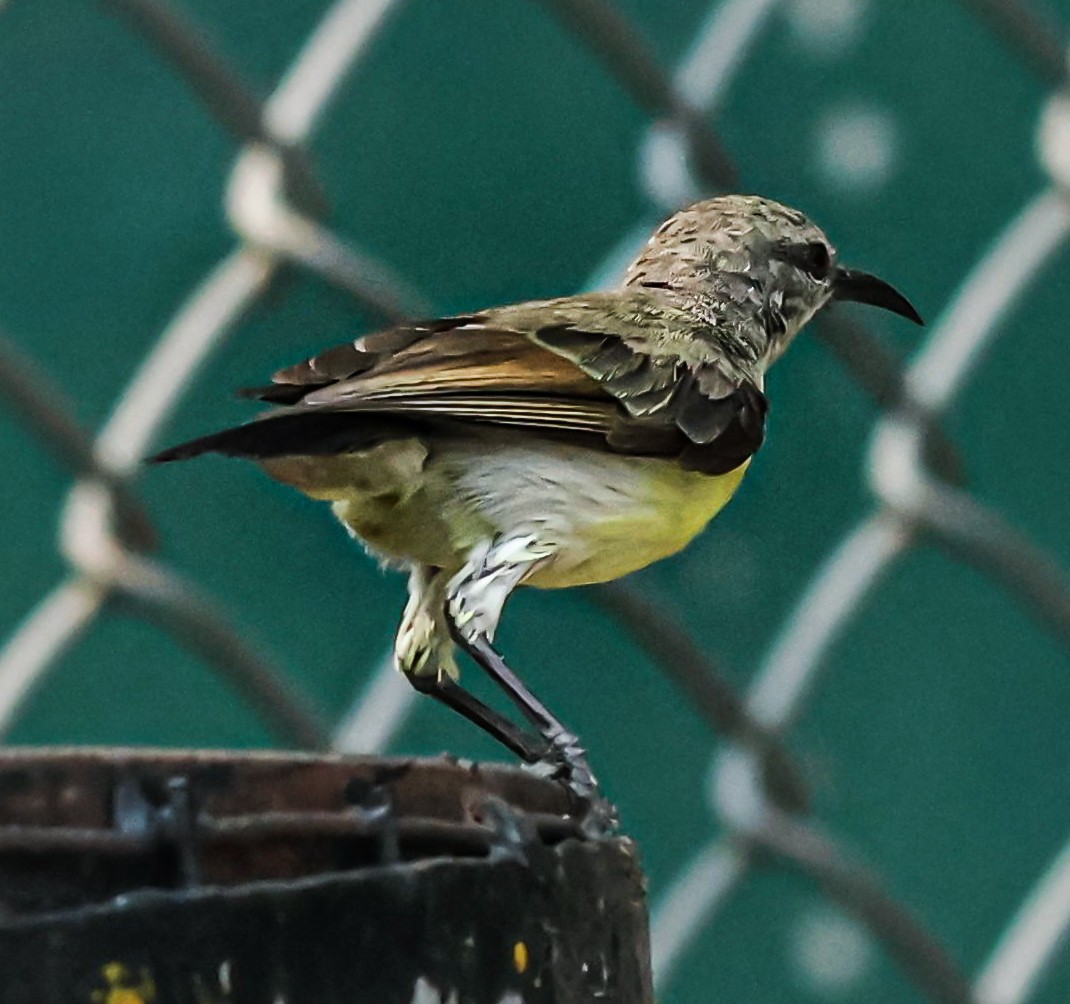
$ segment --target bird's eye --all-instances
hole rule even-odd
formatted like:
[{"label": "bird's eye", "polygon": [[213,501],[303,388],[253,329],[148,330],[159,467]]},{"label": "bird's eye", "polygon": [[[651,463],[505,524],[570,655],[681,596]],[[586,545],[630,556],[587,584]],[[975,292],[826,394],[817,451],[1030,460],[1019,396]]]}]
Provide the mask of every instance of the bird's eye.
[{"label": "bird's eye", "polygon": [[813,242],[799,247],[798,261],[801,268],[814,279],[823,280],[828,276],[830,264],[830,258],[827,246],[822,242]]}]

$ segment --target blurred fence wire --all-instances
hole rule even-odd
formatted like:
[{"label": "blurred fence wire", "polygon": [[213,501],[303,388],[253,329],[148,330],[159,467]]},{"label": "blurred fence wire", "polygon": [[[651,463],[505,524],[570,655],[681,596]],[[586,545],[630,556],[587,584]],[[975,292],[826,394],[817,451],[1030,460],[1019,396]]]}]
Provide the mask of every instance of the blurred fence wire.
[{"label": "blurred fence wire", "polygon": [[[913,363],[906,369],[854,323],[826,323],[822,335],[881,409],[867,460],[875,510],[845,536],[814,575],[743,696],[739,695],[671,615],[621,583],[600,589],[597,599],[674,680],[723,740],[710,767],[711,836],[653,905],[653,949],[657,982],[664,992],[681,962],[752,871],[774,860],[802,872],[869,929],[927,997],[944,1003],[1017,1004],[1029,999],[1070,931],[1070,842],[1039,877],[974,981],[871,869],[809,815],[804,772],[788,750],[788,734],[808,705],[829,649],[891,566],[913,547],[931,540],[1000,583],[1070,648],[1070,581],[1046,554],[962,487],[955,444],[940,429],[941,418],[976,370],[1005,317],[1070,233],[1070,98],[1062,94],[1067,67],[1052,29],[1023,0],[963,0],[1054,93],[1042,117],[1038,149],[1052,184],[1026,204],[967,275]],[[154,532],[136,491],[137,466],[209,357],[286,267],[310,270],[388,321],[434,310],[408,282],[321,222],[327,199],[304,151],[338,89],[371,46],[399,0],[339,0],[328,8],[273,92],[261,101],[200,27],[167,0],[104,0],[103,6],[152,47],[241,148],[225,189],[225,206],[237,243],[180,304],[95,437],[79,425],[63,395],[13,343],[0,334],[0,399],[74,477],[57,536],[69,573],[29,614],[0,650],[0,736],[7,734],[33,690],[94,620],[118,602],[163,625],[243,693],[283,741],[312,748],[375,751],[387,746],[406,718],[414,693],[392,672],[390,654],[333,728],[267,654],[253,648],[213,599],[153,554]],[[607,0],[542,0],[545,9],[578,38],[652,120],[637,152],[649,208],[620,246],[610,248],[586,285],[610,284],[665,212],[700,194],[736,186],[737,170],[711,125],[734,77],[778,6],[778,0],[723,0],[714,4],[694,44],[674,73],[660,67],[641,31]]]}]

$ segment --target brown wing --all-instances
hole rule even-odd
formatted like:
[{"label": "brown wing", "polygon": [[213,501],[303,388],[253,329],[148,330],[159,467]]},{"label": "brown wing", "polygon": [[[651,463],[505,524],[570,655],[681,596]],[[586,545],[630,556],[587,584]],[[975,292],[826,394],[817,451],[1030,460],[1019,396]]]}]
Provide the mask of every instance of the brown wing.
[{"label": "brown wing", "polygon": [[636,343],[649,345],[649,341],[565,326],[539,328],[532,337],[573,362],[621,404],[632,421],[621,422],[608,434],[608,445],[626,452],[644,452],[640,441],[632,439],[654,426],[674,428],[679,434],[678,457],[686,467],[714,474],[732,470],[756,452],[763,443],[768,402],[761,390],[750,380],[731,376],[717,353],[698,354],[686,361],[670,350],[659,354],[637,350]]},{"label": "brown wing", "polygon": [[[533,434],[579,436],[617,452],[677,457],[688,467],[714,474],[733,469],[758,450],[764,437],[765,397],[751,382],[730,379],[713,351],[685,360],[671,350],[644,352],[635,346],[649,343],[635,327],[637,318],[650,324],[667,324],[665,317],[633,311],[622,333],[585,330],[583,308],[595,300],[556,300],[548,313],[567,322],[541,326],[530,323],[531,313],[508,309],[489,315],[469,315],[393,328],[329,350],[275,374],[273,385],[245,393],[305,413],[374,413],[396,417],[524,428]],[[547,313],[539,306],[533,316]]]},{"label": "brown wing", "polygon": [[296,406],[305,411],[379,412],[542,429],[608,435],[620,416],[613,399],[570,361],[542,348],[520,333],[488,326],[479,317],[463,317],[423,327],[402,328],[376,334],[326,352],[276,374],[272,386],[244,392],[262,400]]},{"label": "brown wing", "polygon": [[[284,406],[257,421],[184,443],[155,455],[156,462],[183,459],[209,451],[259,458],[296,454],[325,454],[361,450],[394,436],[422,436],[435,427],[457,424],[522,428],[535,434],[576,439],[595,446],[603,443],[624,417],[615,400],[570,361],[538,345],[518,332],[490,327],[479,318],[465,317],[380,332],[329,350],[275,374],[273,385],[241,391],[241,395]],[[647,436],[644,444],[653,451],[680,446],[671,430],[660,429]]]}]

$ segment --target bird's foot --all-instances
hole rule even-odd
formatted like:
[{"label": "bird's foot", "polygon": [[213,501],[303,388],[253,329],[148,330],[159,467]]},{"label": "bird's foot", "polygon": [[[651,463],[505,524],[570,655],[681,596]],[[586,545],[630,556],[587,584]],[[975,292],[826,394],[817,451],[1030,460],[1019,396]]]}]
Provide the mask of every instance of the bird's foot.
[{"label": "bird's foot", "polygon": [[535,765],[537,771],[562,782],[581,808],[581,828],[585,836],[594,839],[608,837],[617,832],[619,825],[617,809],[603,794],[597,780],[590,767],[587,757],[587,752],[576,735],[562,729],[551,733],[544,733],[548,746],[546,753]]}]

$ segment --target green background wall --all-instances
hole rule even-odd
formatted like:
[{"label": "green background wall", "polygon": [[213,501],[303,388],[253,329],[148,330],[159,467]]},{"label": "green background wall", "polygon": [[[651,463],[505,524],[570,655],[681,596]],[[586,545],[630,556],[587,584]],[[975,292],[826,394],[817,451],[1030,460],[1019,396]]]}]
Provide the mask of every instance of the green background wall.
[{"label": "green background wall", "polygon": [[[636,163],[647,117],[540,5],[520,0],[410,1],[397,10],[343,90],[312,147],[332,207],[331,224],[395,267],[447,312],[582,288],[606,252],[649,214]],[[1066,654],[999,587],[926,547],[899,564],[832,652],[830,668],[792,741],[815,783],[818,816],[876,866],[971,971],[980,965],[1015,906],[1070,830],[1070,674]],[[35,0],[0,9],[0,323],[76,399],[82,421],[97,426],[176,306],[233,243],[220,197],[236,149],[171,71],[102,6],[65,0]],[[971,264],[1012,214],[1045,183],[1032,148],[1045,90],[953,0],[785,4],[735,78],[717,125],[749,189],[801,206],[823,225],[848,260],[890,278],[933,320]],[[635,585],[689,621],[696,639],[744,686],[821,558],[871,505],[861,467],[876,410],[821,344],[804,336],[771,378],[771,437],[734,503],[686,553],[637,575]],[[339,716],[387,650],[404,598],[402,578],[379,573],[319,507],[268,481],[250,466],[215,460],[146,472],[139,485],[162,535],[164,556],[215,594],[250,636],[266,645],[327,711]],[[641,841],[654,901],[712,828],[704,790],[714,741],[694,711],[585,592],[526,592],[514,600],[500,638],[503,651],[586,741],[629,830]],[[1070,563],[1068,253],[1046,267],[951,416],[949,427],[964,453],[972,488],[1065,564]],[[246,706],[165,632],[116,613],[103,619],[67,654],[25,710],[12,742],[264,746],[272,739]],[[663,997],[667,1001],[919,1000],[892,963],[831,919],[820,893],[801,877],[761,871],[702,935]],[[163,438],[172,441],[251,414],[230,392],[311,351],[365,331],[370,320],[344,295],[302,275],[282,285],[213,357]],[[0,409],[0,633],[7,634],[64,573],[54,534],[70,476],[47,459],[23,426]],[[266,94],[324,10],[323,0],[187,0],[186,7]],[[667,66],[679,60],[709,12],[705,2],[622,1]],[[474,730],[424,701],[391,747],[400,752],[498,755]],[[846,123],[870,132],[882,156],[851,171],[821,158]],[[863,311],[865,323],[886,342],[910,353],[925,336],[888,315]],[[854,30],[822,46],[806,29],[820,15],[858,17]],[[1070,965],[1048,978],[1042,1000],[1065,999]],[[858,965],[836,969],[838,936]]]}]

